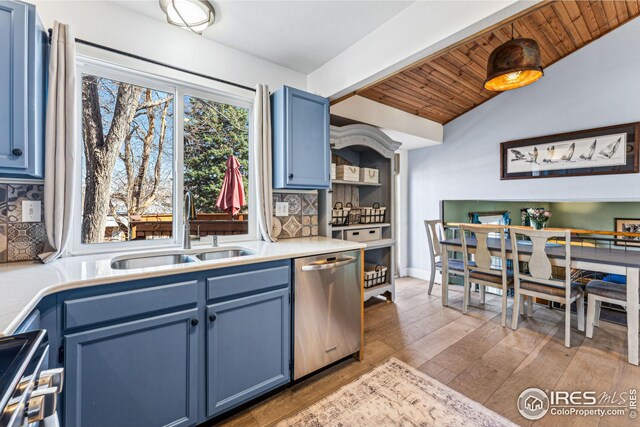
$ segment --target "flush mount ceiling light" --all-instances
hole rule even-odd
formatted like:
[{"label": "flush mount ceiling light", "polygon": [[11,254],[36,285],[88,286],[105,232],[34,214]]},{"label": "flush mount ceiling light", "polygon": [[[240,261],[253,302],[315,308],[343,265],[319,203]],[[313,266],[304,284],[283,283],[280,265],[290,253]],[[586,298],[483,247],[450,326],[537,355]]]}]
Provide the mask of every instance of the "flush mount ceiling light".
[{"label": "flush mount ceiling light", "polygon": [[191,31],[201,35],[203,31],[214,23],[215,17],[215,11],[212,5],[207,0],[159,0],[160,6],[167,17],[167,22],[171,24]]},{"label": "flush mount ceiling light", "polygon": [[535,82],[543,76],[543,69],[541,65],[540,54],[540,48],[536,40],[523,38],[513,39],[513,24],[512,26],[512,39],[498,47],[490,54],[487,67],[487,77],[484,84],[484,88],[491,91],[506,91],[522,87]]}]

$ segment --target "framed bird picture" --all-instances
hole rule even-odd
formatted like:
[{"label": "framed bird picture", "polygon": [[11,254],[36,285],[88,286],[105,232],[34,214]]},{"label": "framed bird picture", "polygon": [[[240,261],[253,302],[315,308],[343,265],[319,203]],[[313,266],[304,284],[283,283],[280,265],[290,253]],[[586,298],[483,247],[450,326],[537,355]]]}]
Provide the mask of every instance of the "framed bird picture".
[{"label": "framed bird picture", "polygon": [[[636,218],[635,219],[623,218],[614,218],[614,228],[616,232],[633,233],[640,233],[640,219]],[[623,236],[615,235],[615,245],[622,246],[640,246],[640,234],[637,236],[629,235]]]},{"label": "framed bird picture", "polygon": [[595,175],[606,174],[639,173],[638,148],[640,133],[640,122],[632,123],[526,139],[501,143],[501,180]]}]

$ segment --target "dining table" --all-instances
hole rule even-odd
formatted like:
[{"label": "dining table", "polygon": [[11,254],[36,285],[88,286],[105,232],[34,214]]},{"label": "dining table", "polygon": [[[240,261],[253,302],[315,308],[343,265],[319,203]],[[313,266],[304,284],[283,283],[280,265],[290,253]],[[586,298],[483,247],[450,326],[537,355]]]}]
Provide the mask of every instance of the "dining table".
[{"label": "dining table", "polygon": [[[619,248],[609,246],[603,247],[581,245],[571,246],[569,268],[574,269],[626,276],[627,318],[628,340],[628,362],[637,366],[639,362],[639,332],[640,314],[639,310],[640,288],[640,251],[623,247]],[[449,252],[462,253],[462,242],[460,238],[453,238],[439,241],[442,247],[442,306],[448,306],[448,296],[449,274],[448,270]],[[552,264],[561,267],[567,267],[564,245],[554,244],[548,244],[545,250]],[[531,242],[519,241],[518,246],[519,261],[526,261],[530,256],[532,249]],[[488,238],[487,245],[491,254],[500,257],[500,238]],[[467,238],[468,253],[474,254],[476,243],[475,238]],[[513,260],[511,239],[506,240],[506,257]]]}]

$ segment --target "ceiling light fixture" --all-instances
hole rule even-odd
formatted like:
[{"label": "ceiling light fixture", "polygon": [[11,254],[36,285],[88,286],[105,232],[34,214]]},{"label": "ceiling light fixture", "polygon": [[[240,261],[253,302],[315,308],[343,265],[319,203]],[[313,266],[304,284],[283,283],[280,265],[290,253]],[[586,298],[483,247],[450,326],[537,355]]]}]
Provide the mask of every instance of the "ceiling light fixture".
[{"label": "ceiling light fixture", "polygon": [[214,23],[215,17],[215,11],[212,5],[207,0],[159,0],[160,7],[167,16],[167,22],[171,24],[191,31],[197,34],[201,35],[203,31]]},{"label": "ceiling light fixture", "polygon": [[512,38],[508,41],[496,48],[489,56],[487,68],[487,77],[484,83],[484,88],[491,91],[505,91],[519,88],[535,82],[543,76],[543,69],[541,65],[540,54],[540,48],[536,40],[523,38],[513,39],[513,23],[512,25]]}]

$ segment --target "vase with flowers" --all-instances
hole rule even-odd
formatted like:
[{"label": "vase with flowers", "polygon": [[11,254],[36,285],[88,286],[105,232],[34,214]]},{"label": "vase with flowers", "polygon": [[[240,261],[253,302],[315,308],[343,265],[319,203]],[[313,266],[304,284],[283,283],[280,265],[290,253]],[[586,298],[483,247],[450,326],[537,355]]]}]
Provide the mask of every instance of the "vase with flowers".
[{"label": "vase with flowers", "polygon": [[540,230],[546,227],[546,225],[552,215],[551,212],[543,208],[529,208],[526,212],[526,218],[528,219],[531,226],[534,229]]}]

